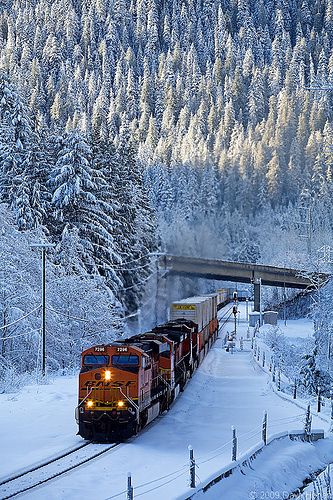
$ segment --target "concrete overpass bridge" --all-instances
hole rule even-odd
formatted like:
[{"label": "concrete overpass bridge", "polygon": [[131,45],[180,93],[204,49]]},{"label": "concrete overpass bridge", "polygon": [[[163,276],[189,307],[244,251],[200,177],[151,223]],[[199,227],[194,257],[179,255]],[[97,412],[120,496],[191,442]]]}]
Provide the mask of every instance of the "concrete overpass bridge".
[{"label": "concrete overpass bridge", "polygon": [[196,258],[183,256],[160,255],[159,267],[164,270],[170,275],[175,275],[191,277],[199,277],[209,279],[245,283],[250,283],[254,285],[254,310],[260,311],[260,286],[265,285],[289,288],[306,289],[310,289],[323,284],[328,280],[328,275],[321,273],[308,273],[305,271],[258,264],[237,262],[209,259]]}]

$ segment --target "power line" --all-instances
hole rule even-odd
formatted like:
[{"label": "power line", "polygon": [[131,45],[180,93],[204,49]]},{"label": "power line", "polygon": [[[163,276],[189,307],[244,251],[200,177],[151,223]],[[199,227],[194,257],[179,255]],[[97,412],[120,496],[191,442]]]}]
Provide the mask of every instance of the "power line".
[{"label": "power line", "polygon": [[136,271],[142,269],[143,269],[152,265],[154,264],[151,262],[150,262],[146,264],[141,266],[138,266],[134,268],[115,268],[111,267],[112,271],[125,271],[127,272],[132,271]]},{"label": "power line", "polygon": [[85,322],[89,322],[91,321],[90,319],[86,319],[73,316],[72,316],[67,313],[60,311],[58,311],[49,306],[47,306],[47,309],[52,311],[56,313],[64,316],[68,318],[69,319]]},{"label": "power line", "polygon": [[126,265],[133,262],[136,262],[144,258],[149,257],[154,257],[152,256],[158,257],[165,254],[154,252],[149,252],[137,258],[131,259],[127,261],[121,262],[120,265]]},{"label": "power line", "polygon": [[15,335],[13,335],[6,337],[0,337],[0,340],[4,341],[5,340],[15,339],[16,338],[28,335],[30,333],[37,333],[38,331],[39,330],[34,330],[32,331],[26,331],[23,333]]},{"label": "power line", "polygon": [[[148,281],[154,276],[160,272],[161,271],[155,271],[148,276],[148,277],[141,281],[131,286],[127,287],[121,290],[125,291]],[[160,277],[163,278],[164,278],[165,275],[166,277],[167,271],[165,271],[165,273]]]},{"label": "power line", "polygon": [[0,327],[0,330],[3,330],[15,324],[29,316],[35,312],[39,309],[41,308],[41,304],[33,310],[26,314],[20,318],[4,326]]}]

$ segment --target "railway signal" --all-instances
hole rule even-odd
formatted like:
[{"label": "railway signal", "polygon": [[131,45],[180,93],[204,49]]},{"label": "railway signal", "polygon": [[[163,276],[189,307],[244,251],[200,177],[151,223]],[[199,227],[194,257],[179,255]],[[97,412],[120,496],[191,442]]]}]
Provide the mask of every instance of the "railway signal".
[{"label": "railway signal", "polygon": [[233,310],[232,312],[234,316],[234,336],[236,339],[237,330],[236,332],[237,324],[237,318],[238,310],[237,305],[235,305],[233,306]]}]

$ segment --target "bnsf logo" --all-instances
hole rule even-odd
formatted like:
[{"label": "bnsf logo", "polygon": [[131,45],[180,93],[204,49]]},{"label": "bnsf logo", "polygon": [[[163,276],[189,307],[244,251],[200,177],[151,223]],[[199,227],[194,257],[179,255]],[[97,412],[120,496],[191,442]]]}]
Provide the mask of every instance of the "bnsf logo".
[{"label": "bnsf logo", "polygon": [[98,387],[118,388],[123,386],[127,387],[135,383],[134,381],[120,382],[113,382],[93,381],[87,381],[84,387],[80,389],[83,390],[87,388],[100,388]]}]

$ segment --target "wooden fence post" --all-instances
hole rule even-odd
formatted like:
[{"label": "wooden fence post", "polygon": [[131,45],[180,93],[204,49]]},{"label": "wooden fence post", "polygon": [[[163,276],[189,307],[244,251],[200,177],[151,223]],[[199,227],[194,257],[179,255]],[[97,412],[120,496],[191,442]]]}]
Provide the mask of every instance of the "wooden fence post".
[{"label": "wooden fence post", "polygon": [[317,403],[317,412],[319,413],[321,410],[321,388],[322,387],[318,386]]},{"label": "wooden fence post", "polygon": [[193,449],[191,445],[189,445],[188,448],[189,452],[190,464],[190,486],[191,488],[195,488],[195,462]]},{"label": "wooden fence post", "polygon": [[262,439],[265,445],[267,444],[267,412],[265,409],[264,414],[264,415],[262,427]]},{"label": "wooden fence post", "polygon": [[232,461],[236,461],[237,457],[237,443],[236,430],[234,426],[232,426]]},{"label": "wooden fence post", "polygon": [[133,500],[133,487],[131,481],[131,472],[128,472],[127,489],[127,500]]},{"label": "wooden fence post", "polygon": [[304,430],[305,436],[305,441],[308,441],[308,443],[311,439],[311,422],[312,418],[311,415],[310,404],[308,404],[306,413],[306,417]]}]

